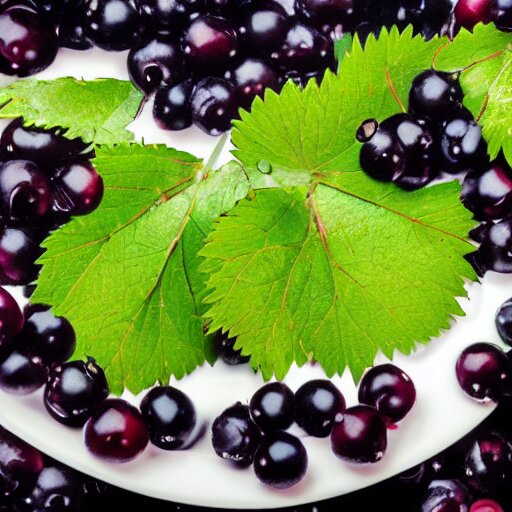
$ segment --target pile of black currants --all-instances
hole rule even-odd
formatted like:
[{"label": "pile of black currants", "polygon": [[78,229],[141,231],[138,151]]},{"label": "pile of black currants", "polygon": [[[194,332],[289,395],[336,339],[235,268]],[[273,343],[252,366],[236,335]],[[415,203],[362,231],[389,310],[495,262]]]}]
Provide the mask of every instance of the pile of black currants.
[{"label": "pile of black currants", "polygon": [[440,72],[430,69],[421,73],[414,79],[409,96],[408,113],[397,114],[379,123],[375,119],[364,120],[355,137],[362,143],[360,155],[361,168],[371,177],[383,181],[391,181],[405,190],[417,190],[443,175],[458,175],[463,180],[461,199],[465,207],[469,209],[477,220],[485,222],[470,234],[481,245],[475,252],[468,254],[467,258],[481,277],[488,270],[506,273],[512,273],[512,170],[502,153],[494,161],[489,161],[486,143],[482,136],[482,130],[469,110],[462,105],[463,93],[456,74]]},{"label": "pile of black currants", "polygon": [[92,154],[80,139],[65,139],[63,130],[45,130],[34,127],[24,127],[22,119],[15,119],[4,130],[0,139],[0,285],[27,285],[35,279],[39,269],[35,262],[42,253],[40,244],[48,233],[68,221],[71,216],[88,214],[98,206],[103,196],[103,181],[90,162]]},{"label": "pile of black currants", "polygon": [[287,489],[299,483],[306,474],[308,462],[307,452],[299,437],[286,431],[296,422],[306,435],[321,438],[330,437],[332,449],[336,456],[348,463],[357,464],[375,463],[383,457],[387,446],[387,429],[405,417],[414,404],[416,397],[414,384],[407,374],[392,364],[384,364],[372,368],[364,375],[359,388],[359,405],[347,408],[344,396],[330,380],[319,379],[306,382],[294,394],[285,383],[273,382],[264,385],[253,395],[248,406],[239,402],[228,408],[212,424],[212,444],[216,453],[237,467],[246,468],[253,464],[256,477],[264,484],[277,489]]}]

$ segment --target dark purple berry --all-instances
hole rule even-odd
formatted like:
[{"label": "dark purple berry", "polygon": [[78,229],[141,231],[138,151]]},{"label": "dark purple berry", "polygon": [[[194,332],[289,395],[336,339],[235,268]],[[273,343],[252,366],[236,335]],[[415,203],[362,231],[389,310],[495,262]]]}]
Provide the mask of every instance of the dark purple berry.
[{"label": "dark purple berry", "polygon": [[285,430],[290,427],[294,420],[294,394],[286,384],[279,382],[273,382],[264,385],[257,391],[253,394],[249,405],[251,416],[254,421],[263,432],[268,432],[276,430]]},{"label": "dark purple berry", "polygon": [[57,36],[55,28],[45,16],[41,16],[36,10],[22,5],[14,5],[0,13],[0,73],[22,77],[34,74],[49,66],[54,60],[57,53]]},{"label": "dark purple berry", "polygon": [[48,371],[47,367],[40,356],[32,353],[29,350],[17,349],[4,356],[0,361],[0,388],[9,393],[19,395],[27,395],[35,391],[44,385],[48,376]]},{"label": "dark purple berry", "polygon": [[165,130],[174,130],[174,131],[186,129],[192,125],[192,115],[191,98],[195,85],[192,80],[188,80],[173,86],[166,86],[157,90],[154,101],[153,110],[153,116],[156,123],[159,127]]},{"label": "dark purple berry", "polygon": [[409,376],[399,368],[391,364],[384,364],[373,367],[366,372],[360,382],[358,398],[360,403],[370,405],[374,407],[392,423],[400,421],[408,414],[415,402],[416,396],[416,392],[414,384]]},{"label": "dark purple berry", "polygon": [[331,434],[331,447],[336,456],[350,463],[361,464],[378,462],[383,456],[386,450],[387,444],[387,440],[386,423],[383,416],[373,407],[365,405],[360,405],[349,408],[344,412],[342,421],[336,424]]},{"label": "dark purple berry", "polygon": [[512,346],[512,299],[509,299],[501,305],[497,311],[495,318],[495,322],[497,330],[502,340],[509,345]]},{"label": "dark purple berry", "polygon": [[238,34],[231,22],[226,19],[213,16],[208,15],[201,16],[194,20],[182,37],[182,46],[183,52],[187,61],[193,68],[203,71],[206,69],[214,70],[219,67],[226,66],[230,63],[237,54],[238,50]]},{"label": "dark purple berry", "polygon": [[421,505],[421,512],[467,512],[469,504],[469,496],[466,488],[457,480],[435,480],[430,483],[426,492],[426,496]]},{"label": "dark purple berry", "polygon": [[22,330],[24,321],[22,312],[16,301],[8,291],[1,287],[0,288],[0,353],[10,346],[13,340]]},{"label": "dark purple berry", "polygon": [[57,170],[52,181],[54,189],[53,210],[59,212],[71,215],[85,215],[90,213],[96,209],[99,205],[103,196],[104,188],[103,181],[101,177],[90,162],[86,160],[75,160],[66,164]]},{"label": "dark purple berry", "polygon": [[500,434],[494,433],[488,433],[478,437],[471,446],[465,458],[464,465],[464,470],[466,477],[466,482],[471,488],[484,493],[496,493],[505,483],[512,470],[512,447]]},{"label": "dark purple berry", "polygon": [[295,0],[295,10],[303,19],[326,32],[340,26],[345,33],[351,28],[353,23],[354,5],[354,0]]},{"label": "dark purple berry", "polygon": [[42,357],[46,364],[64,363],[74,352],[76,343],[76,338],[74,330],[68,320],[63,317],[56,317],[52,312],[49,306],[38,304],[27,305],[24,312],[25,322],[20,338],[25,345],[31,347],[32,351]]},{"label": "dark purple berry", "polygon": [[294,436],[286,432],[273,432],[264,436],[259,447],[256,452],[254,460],[254,471],[259,481],[268,486],[277,489],[287,489],[299,483],[304,477],[306,473],[308,462],[307,453],[301,441]]},{"label": "dark purple berry", "polygon": [[166,31],[180,29],[190,21],[199,12],[204,11],[204,0],[137,0],[139,12],[145,17],[145,21],[155,27]]},{"label": "dark purple berry", "polygon": [[59,27],[59,46],[69,48],[76,50],[88,50],[92,45],[87,36],[85,28],[85,10],[81,4],[79,5],[70,5],[60,18]]},{"label": "dark purple berry", "polygon": [[489,23],[491,14],[491,8],[492,0],[458,0],[454,10],[454,14],[457,21],[460,25],[470,30],[478,23]]},{"label": "dark purple berry", "polygon": [[52,193],[49,180],[45,174],[32,162],[25,160],[12,160],[0,164],[0,201],[4,215],[10,220],[27,222],[36,221],[46,215],[50,209],[52,198]]},{"label": "dark purple berry", "polygon": [[498,400],[502,394],[507,383],[511,376],[511,369],[507,358],[505,354],[498,346],[487,343],[476,343],[466,348],[459,357],[456,364],[456,375],[460,385],[465,393],[474,399],[481,401]]},{"label": "dark purple berry", "polygon": [[500,30],[508,32],[512,31],[512,0],[493,0],[491,8],[491,18],[495,24]]},{"label": "dark purple berry", "polygon": [[459,106],[463,97],[463,93],[457,75],[437,71],[430,69],[419,74],[413,81],[409,96],[409,110],[414,113],[420,116],[437,120],[446,117],[447,113]]},{"label": "dark purple berry", "polygon": [[31,490],[39,474],[42,470],[44,466],[44,460],[42,454],[37,450],[12,434],[0,426],[0,502],[9,497],[21,497]]},{"label": "dark purple berry", "polygon": [[143,92],[148,95],[155,91],[158,87],[166,85],[171,86],[176,84],[185,78],[185,70],[181,50],[178,45],[163,37],[159,37],[136,47],[131,50],[128,57],[128,67],[130,78],[135,85]]},{"label": "dark purple berry", "polygon": [[234,87],[231,83],[221,78],[209,77],[198,83],[192,95],[191,101],[192,115],[194,123],[206,133],[212,135],[218,135],[230,129],[232,120],[237,116],[237,105]]},{"label": "dark purple berry", "polygon": [[223,411],[221,415],[216,418],[212,426],[212,444],[215,451],[219,456],[241,467],[246,467],[253,463],[255,452],[261,441],[261,433],[251,418],[248,406],[243,405],[239,402]]},{"label": "dark purple berry", "polygon": [[160,448],[167,450],[175,450],[183,448],[188,442],[196,424],[196,413],[194,405],[187,395],[177,389],[170,386],[159,386],[149,391],[142,401],[140,407],[142,415],[148,428],[151,443]]},{"label": "dark purple berry", "polygon": [[342,414],[346,407],[345,400],[343,396],[339,390],[331,381],[323,379],[309,381],[302,385],[295,393],[295,419],[298,425],[308,434],[315,437],[325,437],[329,436],[336,422],[342,421]]},{"label": "dark purple berry", "polygon": [[236,342],[236,338],[230,338],[227,333],[223,334],[220,332],[216,332],[214,339],[214,348],[216,355],[229,365],[235,365],[247,363],[250,359],[250,356],[243,356],[241,349],[236,350],[234,346]]},{"label": "dark purple berry", "polygon": [[46,408],[53,418],[62,424],[74,427],[82,427],[94,411],[109,395],[108,383],[102,368],[97,365],[94,359],[90,358],[86,361],[77,360],[65,363],[53,368],[50,373],[50,377],[46,386],[44,394],[44,401]]},{"label": "dark purple berry", "polygon": [[463,183],[461,197],[463,204],[467,208],[474,214],[475,218],[484,220],[501,218],[508,214],[512,208],[512,170],[504,160],[500,158],[492,162],[483,170],[470,171],[466,176]]},{"label": "dark purple berry", "polygon": [[109,462],[120,463],[128,462],[138,456],[146,447],[149,441],[149,435],[147,427],[138,409],[121,399],[106,399],[97,409],[85,425],[84,436],[86,446],[93,455]]},{"label": "dark purple berry", "polygon": [[87,0],[87,7],[85,23],[86,36],[97,46],[108,51],[120,51],[127,50],[135,46],[139,41],[143,30],[142,19],[138,13],[133,0]]}]

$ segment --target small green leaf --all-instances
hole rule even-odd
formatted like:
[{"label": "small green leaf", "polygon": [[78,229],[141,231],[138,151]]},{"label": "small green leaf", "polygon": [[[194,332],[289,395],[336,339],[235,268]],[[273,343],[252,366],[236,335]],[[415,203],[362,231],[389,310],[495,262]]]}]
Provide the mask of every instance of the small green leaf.
[{"label": "small green leaf", "polygon": [[20,80],[0,90],[0,118],[23,117],[27,124],[46,128],[61,127],[67,129],[66,136],[70,138],[80,137],[86,141],[98,144],[112,144],[132,140],[134,135],[125,128],[133,121],[142,99],[141,93],[134,88],[131,82],[112,79],[100,79],[92,81],[84,81],[71,78],[61,78],[49,81],[31,79]]},{"label": "small green leaf", "polygon": [[339,65],[340,65],[345,56],[350,52],[353,42],[353,38],[351,33],[346,33],[341,38],[336,40],[334,49],[335,55]]},{"label": "small green leaf", "polygon": [[93,355],[106,370],[112,391],[120,393],[125,386],[135,393],[158,382],[168,382],[170,375],[180,378],[206,361],[212,361],[211,345],[204,334],[203,327],[201,297],[204,293],[205,277],[198,269],[201,259],[197,254],[215,219],[247,194],[249,184],[239,164],[231,163],[204,177],[202,163],[190,155],[160,146],[123,146],[99,148],[94,163],[105,181],[105,196],[99,208],[91,215],[75,219],[49,237],[44,244],[47,249],[40,261],[44,265],[32,300],[52,305],[56,314],[69,318],[77,333],[76,356]]}]

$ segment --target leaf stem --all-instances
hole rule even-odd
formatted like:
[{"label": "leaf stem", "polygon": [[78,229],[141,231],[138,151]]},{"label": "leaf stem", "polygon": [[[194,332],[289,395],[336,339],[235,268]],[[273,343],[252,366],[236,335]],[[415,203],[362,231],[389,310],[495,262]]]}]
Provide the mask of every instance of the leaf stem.
[{"label": "leaf stem", "polygon": [[215,166],[226,144],[229,139],[229,132],[226,132],[220,137],[209,158],[204,165],[203,170],[203,175],[206,176]]}]

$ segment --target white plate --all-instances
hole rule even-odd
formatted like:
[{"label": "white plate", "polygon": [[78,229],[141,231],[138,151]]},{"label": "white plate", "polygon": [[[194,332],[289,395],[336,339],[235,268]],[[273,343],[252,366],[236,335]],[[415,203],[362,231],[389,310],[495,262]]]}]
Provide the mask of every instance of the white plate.
[{"label": "white plate", "polygon": [[[482,285],[474,284],[469,287],[469,298],[460,301],[468,316],[456,319],[451,330],[411,356],[396,355],[394,362],[410,374],[417,387],[417,404],[396,431],[389,431],[388,450],[383,460],[371,466],[356,467],[345,464],[332,454],[328,439],[312,439],[297,431],[302,438],[309,454],[309,466],[306,478],[290,491],[278,492],[264,487],[257,482],[252,469],[237,470],[214,454],[207,434],[192,450],[180,452],[164,452],[150,446],[139,459],[124,465],[112,465],[94,458],[85,450],[81,432],[61,426],[47,415],[42,404],[42,392],[23,398],[0,393],[0,423],[44,452],[76,469],[123,488],[150,496],[182,503],[223,508],[265,508],[291,506],[321,500],[357,490],[388,478],[436,454],[452,444],[482,421],[493,409],[493,404],[481,405],[467,398],[458,387],[454,371],[455,360],[464,347],[476,341],[500,342],[494,326],[494,315],[498,306],[512,294],[512,277],[488,273]],[[232,368],[218,362],[214,367],[204,366],[177,384],[195,403],[200,416],[209,423],[225,408],[237,401],[246,402],[263,381],[246,366]],[[125,67],[126,54],[110,54],[97,50],[85,52],[61,51],[55,64],[39,76],[46,79],[61,76],[127,78]],[[150,108],[146,108],[143,114],[132,126],[138,141],[165,143],[200,156],[208,156],[217,141],[193,129],[181,134],[159,131],[152,122]],[[308,379],[324,377],[320,367],[307,366],[301,369],[293,368],[285,380],[293,390]],[[349,405],[357,404],[357,392],[350,375],[333,379],[343,392]],[[126,394],[125,398],[137,404],[141,398]],[[378,357],[376,363],[385,362],[384,357]],[[226,160],[230,157],[226,151],[221,159]],[[21,300],[20,291],[16,290],[17,298]]]}]

